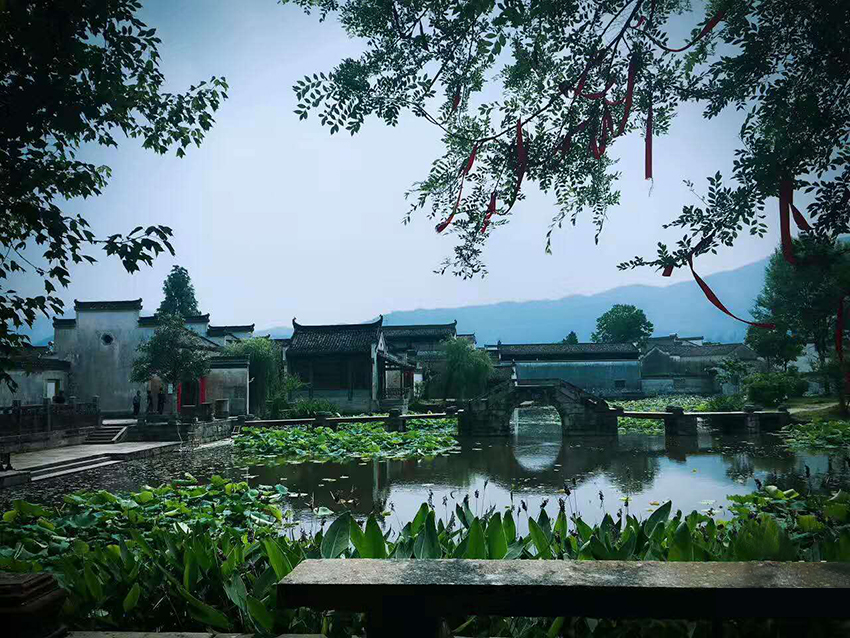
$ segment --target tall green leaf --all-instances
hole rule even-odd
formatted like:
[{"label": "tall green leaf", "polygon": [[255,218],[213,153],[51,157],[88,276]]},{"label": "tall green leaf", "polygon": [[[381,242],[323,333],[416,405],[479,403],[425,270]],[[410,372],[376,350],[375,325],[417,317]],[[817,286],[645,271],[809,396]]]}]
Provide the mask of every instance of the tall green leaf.
[{"label": "tall green leaf", "polygon": [[532,541],[537,550],[538,557],[544,559],[548,559],[552,558],[552,554],[549,539],[547,538],[545,533],[534,519],[529,518],[529,530]]},{"label": "tall green leaf", "polygon": [[274,616],[266,607],[263,602],[252,596],[248,595],[246,599],[248,611],[252,619],[263,628],[270,632],[274,627]]},{"label": "tall green leaf", "polygon": [[135,582],[123,601],[122,606],[125,613],[128,613],[137,606],[140,595],[140,587],[138,582]]},{"label": "tall green leaf", "polygon": [[487,527],[488,555],[492,559],[500,559],[504,558],[508,550],[508,546],[501,515],[497,512],[489,520]]},{"label": "tall green leaf", "polygon": [[321,544],[321,552],[322,558],[330,559],[338,557],[349,548],[350,538],[350,513],[346,512],[340,516],[331,524],[323,538]]},{"label": "tall green leaf", "polygon": [[659,524],[663,526],[668,521],[672,506],[672,501],[668,500],[652,513],[646,521],[644,525],[645,534],[648,538],[652,538],[656,529]]},{"label": "tall green leaf", "polygon": [[268,538],[263,541],[263,545],[266,551],[266,554],[277,578],[282,579],[292,571],[292,565],[284,553],[273,539]]},{"label": "tall green leaf", "polygon": [[668,561],[693,561],[693,544],[690,529],[686,521],[682,521],[679,525],[674,533],[668,556]]},{"label": "tall green leaf", "polygon": [[442,557],[442,554],[437,534],[435,522],[435,513],[430,511],[423,526],[414,543],[414,557],[420,559],[438,559]]},{"label": "tall green leaf", "polygon": [[470,525],[467,537],[467,545],[464,558],[471,559],[487,559],[487,551],[483,528],[479,519],[475,517]]},{"label": "tall green leaf", "polygon": [[504,514],[503,521],[503,527],[506,539],[509,544],[514,542],[516,539],[516,527],[511,510],[509,510]]},{"label": "tall green leaf", "polygon": [[370,516],[366,525],[365,536],[368,556],[360,555],[365,558],[372,558],[381,559],[387,557],[386,541],[374,516]]}]

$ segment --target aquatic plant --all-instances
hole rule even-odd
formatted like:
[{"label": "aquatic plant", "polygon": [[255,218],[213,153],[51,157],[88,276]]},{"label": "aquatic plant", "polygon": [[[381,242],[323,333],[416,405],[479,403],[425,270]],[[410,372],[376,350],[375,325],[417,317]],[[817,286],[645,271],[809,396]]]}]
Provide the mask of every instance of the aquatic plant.
[{"label": "aquatic plant", "polygon": [[456,419],[409,419],[406,432],[389,432],[381,422],[351,423],[339,423],[337,428],[304,426],[285,428],[261,428],[245,427],[234,442],[235,447],[256,456],[275,457],[282,461],[339,461],[355,458],[416,458],[436,455],[446,452],[456,446]]},{"label": "aquatic plant", "polygon": [[[690,395],[660,395],[657,396],[633,400],[613,400],[608,403],[613,406],[622,408],[626,411],[645,412],[662,412],[666,410],[667,406],[674,405],[689,411],[695,410],[706,401],[705,397]],[[618,430],[620,434],[638,434],[655,435],[664,434],[664,424],[662,420],[652,419],[639,419],[628,417],[621,417],[618,421]]]},{"label": "aquatic plant", "polygon": [[[413,519],[394,530],[380,513],[361,519],[345,511],[314,535],[296,535],[287,515],[285,487],[256,487],[215,477],[205,486],[189,477],[160,487],[119,494],[100,491],[68,495],[65,506],[53,509],[17,500],[0,523],[0,568],[13,571],[51,571],[69,594],[63,611],[67,624],[79,629],[194,630],[250,631],[265,636],[290,631],[345,635],[362,632],[361,617],[323,615],[306,610],[283,610],[273,585],[304,558],[408,558],[648,560],[693,561],[720,560],[850,560],[850,497],[842,491],[830,497],[807,496],[769,486],[751,495],[729,497],[731,520],[721,522],[706,514],[674,512],[669,500],[643,520],[629,514],[606,517],[596,526],[566,513],[563,499],[553,515],[543,506],[535,513],[526,506],[484,509],[476,516],[465,497],[444,520],[429,503],[423,503]],[[530,619],[500,627],[500,633],[518,636],[529,626],[545,632],[560,621]],[[476,636],[497,620],[485,618],[451,618],[452,626],[465,625]],[[664,625],[675,635],[692,635],[693,627],[675,623]],[[517,533],[524,517],[528,534]]]},{"label": "aquatic plant", "polygon": [[794,449],[808,449],[812,448],[829,449],[846,449],[850,452],[850,421],[842,420],[820,420],[816,419],[810,422],[794,423],[783,428],[779,433],[787,445]]}]

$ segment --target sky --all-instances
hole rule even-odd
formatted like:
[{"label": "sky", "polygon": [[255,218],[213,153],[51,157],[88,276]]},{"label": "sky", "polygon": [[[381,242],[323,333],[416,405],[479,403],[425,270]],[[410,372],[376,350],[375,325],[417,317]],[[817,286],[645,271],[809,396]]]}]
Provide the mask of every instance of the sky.
[{"label": "sky", "polygon": [[[202,312],[210,312],[213,325],[255,323],[258,328],[289,325],[294,316],[302,323],[335,323],[364,321],[390,311],[552,298],[592,293],[628,284],[662,285],[691,278],[681,270],[665,281],[654,270],[617,271],[616,264],[635,255],[653,256],[658,240],[676,243],[679,233],[660,229],[686,205],[699,203],[682,182],[692,179],[699,188],[717,170],[730,175],[741,115],[733,112],[706,122],[698,105],[682,108],[668,135],[654,139],[654,184],[643,180],[643,140],[637,133],[616,142],[611,151],[619,160],[621,205],[612,208],[598,246],[589,216],[555,233],[552,256],[544,253],[546,229],[555,210],[554,200],[526,182],[527,199],[515,206],[512,222],[494,232],[483,254],[490,272],[485,279],[463,280],[433,272],[452,251],[453,237],[438,234],[423,212],[406,227],[400,222],[408,207],[403,193],[427,174],[431,162],[443,152],[437,128],[414,116],[403,117],[396,128],[370,118],[355,137],[344,132],[333,136],[312,116],[303,122],[292,112],[297,102],[290,87],[304,74],[329,70],[344,57],[358,55],[363,44],[349,39],[332,17],[322,24],[296,7],[269,0],[147,0],[140,16],[161,36],[162,68],[171,91],[181,91],[213,75],[226,77],[231,89],[201,147],[189,149],[184,159],[143,150],[137,140],[119,140],[119,149],[86,148],[86,159],[112,167],[112,179],[100,197],[69,202],[67,211],[84,214],[100,237],[158,222],[173,227],[176,256],[165,255],[130,276],[117,259],[99,255],[98,265],[74,267],[71,287],[60,292],[73,317],[73,300],[144,298],[145,311],[154,312],[162,298],[162,282],[174,263],[188,268]],[[733,250],[700,257],[699,274],[728,270],[755,261],[771,253],[779,237],[774,227],[765,239],[742,237]],[[701,18],[694,14],[683,19],[681,37]]]}]

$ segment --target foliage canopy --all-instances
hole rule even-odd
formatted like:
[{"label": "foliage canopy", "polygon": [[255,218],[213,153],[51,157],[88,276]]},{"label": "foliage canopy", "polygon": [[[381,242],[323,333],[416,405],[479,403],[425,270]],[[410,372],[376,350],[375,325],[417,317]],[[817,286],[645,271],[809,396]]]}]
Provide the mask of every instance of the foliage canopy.
[{"label": "foliage canopy", "polygon": [[648,320],[643,310],[628,304],[616,304],[597,319],[596,329],[591,336],[592,342],[603,343],[642,343],[653,334],[654,325]]},{"label": "foliage canopy", "polygon": [[665,133],[678,110],[687,102],[701,105],[708,120],[731,108],[745,112],[730,184],[718,173],[710,176],[701,206],[687,205],[668,225],[684,233],[674,248],[659,242],[655,258],[625,261],[620,268],[651,266],[667,270],[688,265],[694,256],[733,244],[742,232],[763,236],[768,228],[764,202],[784,192],[786,204],[780,213],[784,235],[788,235],[789,197],[796,188],[813,192],[811,235],[827,240],[848,231],[850,191],[850,103],[846,74],[850,36],[850,3],[815,0],[707,0],[704,10],[685,16],[696,24],[686,43],[668,41],[670,19],[691,9],[685,0],[464,0],[282,0],[309,9],[318,7],[322,21],[334,11],[348,34],[367,43],[360,57],[348,57],[327,73],[308,74],[294,85],[301,120],[313,113],[332,132],[358,132],[369,115],[395,127],[404,111],[432,123],[446,147],[425,178],[413,185],[408,216],[423,209],[458,239],[453,254],[440,268],[465,277],[486,273],[481,250],[489,234],[505,224],[524,194],[523,178],[551,194],[557,206],[548,235],[566,221],[575,224],[583,210],[590,214],[598,242],[609,207],[620,202],[614,160],[608,151],[623,135],[640,134],[647,140],[646,177],[651,176],[652,136]]},{"label": "foliage canopy", "polygon": [[[140,139],[143,147],[162,154],[174,148],[180,158],[190,144],[199,145],[213,123],[213,114],[227,96],[227,82],[215,76],[180,93],[164,92],[165,78],[159,68],[161,39],[137,17],[141,4],[136,0],[85,0],[70,2],[8,0],[0,4],[0,170],[0,294],[0,381],[15,387],[5,370],[5,360],[29,341],[17,331],[25,325],[32,326],[38,313],[62,313],[63,304],[56,287],[69,285],[71,264],[96,261],[88,252],[95,247],[119,258],[128,272],[134,272],[165,250],[172,252],[170,227],[162,225],[132,228],[130,232],[98,237],[81,213],[68,212],[67,208],[81,208],[80,200],[100,194],[110,178],[110,167],[87,162],[79,155],[83,145],[117,146],[117,134]],[[4,281],[30,271],[42,279],[44,294],[11,290]]]}]

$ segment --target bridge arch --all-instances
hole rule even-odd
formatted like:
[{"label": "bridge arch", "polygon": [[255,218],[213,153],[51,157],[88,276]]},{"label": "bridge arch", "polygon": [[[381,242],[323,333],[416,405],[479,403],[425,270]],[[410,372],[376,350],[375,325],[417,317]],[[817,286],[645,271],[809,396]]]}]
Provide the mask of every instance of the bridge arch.
[{"label": "bridge arch", "polygon": [[459,434],[464,435],[507,435],[511,433],[511,416],[516,408],[529,401],[554,407],[560,416],[563,435],[576,434],[616,435],[619,410],[610,408],[605,401],[588,393],[574,385],[559,379],[526,381],[512,379],[498,385],[482,396],[465,404],[463,412],[459,416]]}]

